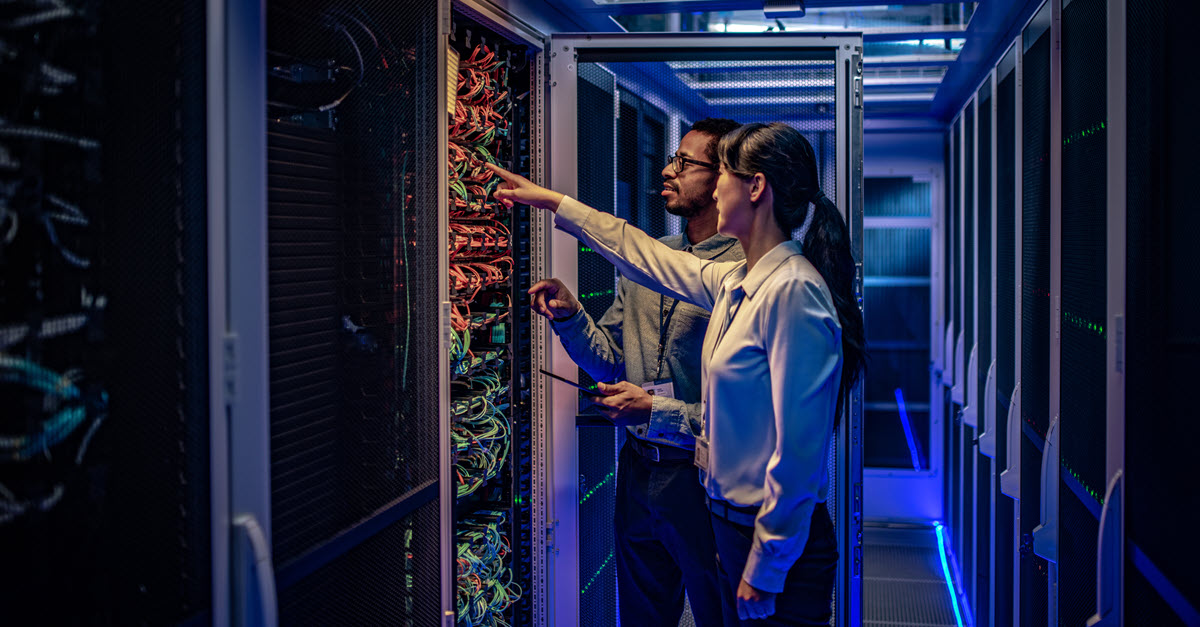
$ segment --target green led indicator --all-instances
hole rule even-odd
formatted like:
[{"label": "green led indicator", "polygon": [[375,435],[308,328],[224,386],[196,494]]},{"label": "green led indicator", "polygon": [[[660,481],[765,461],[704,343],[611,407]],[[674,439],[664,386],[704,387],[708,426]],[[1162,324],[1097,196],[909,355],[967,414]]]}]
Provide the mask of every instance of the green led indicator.
[{"label": "green led indicator", "polygon": [[594,582],[612,560],[614,556],[614,551],[610,551],[610,552],[598,570],[591,577],[586,585],[581,590],[581,595],[585,594]]},{"label": "green led indicator", "polygon": [[590,293],[585,293],[580,295],[580,298],[590,298],[607,295],[611,295],[615,293],[614,289]]},{"label": "green led indicator", "polygon": [[589,499],[601,488],[615,476],[615,470],[610,473],[583,496],[580,501],[581,505]]}]

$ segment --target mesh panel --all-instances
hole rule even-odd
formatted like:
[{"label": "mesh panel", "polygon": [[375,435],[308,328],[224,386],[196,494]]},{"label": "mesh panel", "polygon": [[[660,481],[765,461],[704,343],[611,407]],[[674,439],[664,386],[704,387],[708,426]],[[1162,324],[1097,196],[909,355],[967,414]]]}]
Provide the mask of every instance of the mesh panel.
[{"label": "mesh panel", "polygon": [[[864,308],[869,311],[888,311],[888,315],[866,317],[866,338],[872,349],[871,376],[865,380],[864,399],[868,410],[864,417],[864,465],[869,466],[894,467],[913,469],[927,467],[929,403],[929,376],[928,372],[930,303],[931,233],[929,228],[885,228],[873,226],[864,231]],[[907,178],[869,178],[864,181],[864,213],[868,216],[929,216],[931,212],[930,185]]]},{"label": "mesh panel", "polygon": [[929,336],[929,310],[928,287],[901,285],[896,286],[870,285],[864,289],[867,307],[879,307],[888,314],[872,316],[866,320],[867,341],[872,347],[872,375],[868,380],[876,378],[875,359],[881,350],[915,350],[923,353],[927,359]]},{"label": "mesh panel", "polygon": [[[1015,86],[1016,76],[1014,71],[997,84],[997,155],[996,258],[996,287],[997,297],[996,306],[997,394],[1006,407],[1014,390],[1015,364],[1015,221]],[[1001,425],[1006,418],[1005,412],[997,415]],[[998,447],[1002,446],[1006,438],[997,437]],[[998,448],[997,459],[1005,459],[999,452]],[[1004,429],[998,429],[997,434],[1005,433]]]},{"label": "mesh panel", "polygon": [[958,334],[963,331],[961,306],[962,302],[961,293],[961,222],[962,218],[960,197],[962,172],[960,163],[962,147],[961,136],[961,121],[953,126],[951,173],[952,194],[950,200],[950,218],[948,223],[952,237],[952,243],[950,251],[950,269],[948,274],[952,281],[946,297],[950,300],[949,320],[955,321],[955,336],[950,339],[956,343]]},{"label": "mesh panel", "polygon": [[[962,208],[963,224],[963,276],[959,284],[962,291],[962,300],[964,348],[963,359],[966,360],[962,369],[964,376],[969,376],[966,367],[977,338],[977,324],[975,311],[976,259],[977,243],[975,230],[976,220],[976,194],[975,177],[976,139],[976,116],[973,108],[969,104],[964,114],[965,124],[964,153],[965,157],[964,176],[964,203]],[[964,393],[967,388],[964,383]]]},{"label": "mesh panel", "polygon": [[[437,241],[436,144],[432,141],[437,102],[417,95],[432,92],[436,82],[435,12],[433,6],[400,14],[379,3],[359,5],[316,1],[301,3],[271,3],[268,7],[269,115],[269,280],[273,540],[276,566],[282,566],[420,484],[436,478],[438,427],[438,376],[420,365],[437,362],[437,298],[437,258],[416,252],[435,249]],[[320,114],[318,107],[344,96],[339,105]],[[319,68],[341,68],[322,75]]]},{"label": "mesh panel", "polygon": [[[1196,490],[1185,488],[1180,478],[1191,477],[1195,454],[1189,443],[1200,437],[1200,425],[1194,419],[1194,383],[1187,382],[1188,374],[1200,371],[1194,321],[1198,288],[1194,271],[1197,253],[1193,238],[1198,229],[1192,192],[1196,180],[1186,151],[1197,142],[1197,128],[1189,103],[1193,101],[1194,86],[1169,79],[1183,68],[1195,34],[1191,32],[1198,7],[1157,0],[1128,3],[1128,101],[1126,300],[1125,499],[1126,535],[1195,608],[1200,597],[1200,582],[1191,567],[1200,556],[1200,547],[1186,535],[1200,523],[1200,498]],[[1124,593],[1126,625],[1184,625],[1134,561],[1134,553],[1127,544]],[[1136,418],[1155,416],[1153,424]]]},{"label": "mesh panel", "polygon": [[941,275],[943,280],[942,291],[943,312],[942,312],[943,326],[942,330],[943,336],[953,315],[951,283],[952,245],[953,196],[955,188],[954,180],[955,174],[954,152],[949,134],[948,133],[944,153],[947,165],[945,187],[945,198],[942,208],[941,224],[943,239]]},{"label": "mesh panel", "polygon": [[[977,380],[970,383],[975,391],[976,407],[980,429],[984,429],[984,415],[986,404],[993,401],[984,396],[987,375],[992,359],[992,333],[991,329],[993,276],[991,258],[992,202],[992,116],[991,85],[990,78],[981,91],[981,99],[978,109],[978,145],[977,228],[978,272],[977,285],[978,319],[976,332],[978,351],[978,365]],[[976,624],[986,623],[990,610],[989,590],[990,582],[991,510],[991,471],[989,458],[979,455],[979,447],[971,447],[976,466],[975,481],[974,578],[974,603],[972,607],[976,614]]]},{"label": "mesh panel", "polygon": [[[0,400],[4,463],[0,465],[0,547],[6,568],[0,593],[7,621],[16,624],[168,624],[203,615],[211,605],[207,341],[203,2],[170,1],[146,7],[112,3],[64,4],[67,20],[35,3],[6,3],[0,44],[6,60],[0,64],[0,198],[0,227],[6,235],[0,243]],[[56,418],[66,425],[60,436],[43,431]]]},{"label": "mesh panel", "polygon": [[[580,480],[579,533],[586,541],[579,544],[580,618],[580,625],[616,625],[616,571],[613,526],[616,491],[617,433],[612,428],[588,427],[577,431]],[[629,184],[637,181],[636,161],[626,160],[617,161],[615,142],[626,137],[622,147],[637,156],[637,106],[622,103],[623,119],[616,119],[615,84],[612,74],[598,64],[580,62],[577,86],[579,137],[595,139],[578,142],[579,163],[589,165],[578,169],[578,192],[580,201],[608,213],[619,206],[621,196],[614,196],[614,180],[629,204],[630,194],[639,195]],[[584,308],[597,320],[613,303],[615,296],[616,272],[612,265],[599,255],[581,245],[578,259],[579,295]],[[620,123],[635,125],[632,131],[618,132]],[[592,382],[585,371],[579,369],[580,381]]]},{"label": "mesh panel", "polygon": [[[990,97],[981,101],[979,108],[979,133],[977,209],[978,231],[978,281],[977,286],[978,308],[978,326],[976,335],[978,339],[978,392],[980,420],[983,420],[983,395],[988,370],[992,360],[992,285],[993,277],[991,256],[992,252],[992,102]],[[984,89],[991,91],[990,80]]]},{"label": "mesh panel", "polygon": [[[1022,510],[1020,536],[1022,545],[1020,565],[1020,587],[1021,610],[1020,624],[1041,627],[1047,626],[1048,598],[1048,562],[1032,552],[1032,531],[1041,522],[1038,508],[1032,505],[1040,502],[1040,484],[1041,450],[1028,436],[1028,430],[1021,440],[1021,480]],[[1021,396],[1024,405],[1024,389]]]},{"label": "mesh panel", "polygon": [[1049,61],[1051,36],[1047,31],[1025,52],[1023,68],[1022,122],[1023,126],[1022,271],[1022,399],[1021,406],[1022,418],[1044,439],[1049,423],[1049,395],[1050,235],[1049,134],[1050,110]]},{"label": "mesh panel", "polygon": [[[930,274],[931,237],[929,228],[867,228],[864,234],[864,272],[869,281],[872,277],[909,277],[927,281]],[[929,198],[926,194],[925,207],[929,206]],[[928,185],[924,185],[924,189],[928,193]]]},{"label": "mesh panel", "polygon": [[[881,217],[885,216],[920,217],[931,216],[930,184],[925,182],[917,182],[908,177],[871,177],[864,189],[864,217]],[[868,262],[871,255],[866,255]]]},{"label": "mesh panel", "polygon": [[864,413],[864,428],[867,434],[864,440],[864,466],[917,470],[929,468],[929,404],[909,401],[906,397],[906,412],[903,420],[897,408],[869,409]]},{"label": "mesh panel", "polygon": [[280,625],[399,625],[415,627],[440,624],[438,502],[433,500],[406,518],[393,524],[331,563],[279,593]]},{"label": "mesh panel", "polygon": [[[1106,2],[1094,0],[1077,0],[1063,9],[1062,197],[1062,423],[1065,427],[1061,453],[1064,476],[1070,472],[1093,496],[1102,494],[1105,486],[1107,274],[1107,229],[1106,182],[1107,178],[1106,85]],[[1059,592],[1059,619],[1066,624],[1083,623],[1095,612],[1095,573],[1097,521],[1065,484],[1059,485],[1061,532]]]},{"label": "mesh panel", "polygon": [[1012,585],[1013,563],[1012,556],[1014,535],[1013,523],[1014,501],[1002,495],[999,485],[1008,452],[1007,430],[1008,410],[1014,386],[1016,356],[1015,351],[1015,271],[1015,175],[1015,93],[1016,75],[1015,71],[1000,79],[997,88],[997,122],[996,168],[997,172],[996,237],[996,364],[997,398],[982,400],[995,405],[994,422],[997,470],[993,483],[993,492],[996,496],[995,533],[995,624],[1012,624]]},{"label": "mesh panel", "polygon": [[1105,485],[1105,410],[1107,298],[1107,230],[1106,181],[1107,177],[1106,86],[1105,4],[1096,0],[1076,0],[1063,11],[1063,84],[1062,293],[1062,424],[1070,426],[1070,437],[1063,438],[1062,459],[1088,489],[1102,492]]}]

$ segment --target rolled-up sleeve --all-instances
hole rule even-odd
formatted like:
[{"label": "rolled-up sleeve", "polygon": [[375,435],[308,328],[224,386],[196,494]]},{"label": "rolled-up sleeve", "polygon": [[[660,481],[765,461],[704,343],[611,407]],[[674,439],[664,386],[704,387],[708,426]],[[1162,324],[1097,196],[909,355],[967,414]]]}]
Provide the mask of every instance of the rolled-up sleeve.
[{"label": "rolled-up sleeve", "polygon": [[787,573],[802,553],[808,539],[810,523],[822,483],[828,443],[832,432],[841,365],[841,330],[828,294],[812,281],[799,279],[783,283],[778,290],[763,290],[757,297],[770,299],[758,309],[758,323],[768,360],[776,437],[774,450],[767,463],[763,500],[755,525],[753,543],[742,577],[754,587],[769,592],[782,592]]},{"label": "rolled-up sleeve", "polygon": [[688,252],[674,250],[621,219],[606,213],[598,211],[570,197],[565,197],[557,209],[555,220],[556,227],[574,236],[601,254],[616,266],[621,275],[645,287],[711,311],[721,280],[741,262],[715,262],[701,259]]}]

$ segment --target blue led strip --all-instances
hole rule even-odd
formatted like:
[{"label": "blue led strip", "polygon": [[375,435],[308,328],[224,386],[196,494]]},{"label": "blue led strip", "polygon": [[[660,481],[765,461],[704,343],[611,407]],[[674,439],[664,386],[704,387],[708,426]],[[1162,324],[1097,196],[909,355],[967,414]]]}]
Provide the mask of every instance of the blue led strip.
[{"label": "blue led strip", "polygon": [[894,393],[898,404],[900,417],[907,441],[913,467],[914,470],[921,470],[921,465],[918,453],[916,449],[916,445],[901,388],[895,388]]},{"label": "blue led strip", "polygon": [[934,524],[940,560],[943,574],[954,611],[957,626],[962,627],[964,625],[958,602],[958,595],[951,577],[947,557],[943,532],[943,525],[935,520]]}]

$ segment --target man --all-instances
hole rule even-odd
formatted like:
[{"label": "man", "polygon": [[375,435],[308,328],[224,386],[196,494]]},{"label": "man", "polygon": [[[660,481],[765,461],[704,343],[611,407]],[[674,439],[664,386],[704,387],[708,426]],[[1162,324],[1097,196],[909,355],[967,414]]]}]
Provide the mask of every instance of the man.
[{"label": "man", "polygon": [[[618,381],[610,385],[601,383],[600,411],[629,432],[618,462],[615,525],[620,621],[622,625],[659,627],[679,624],[686,590],[697,625],[702,627],[722,625],[720,592],[709,512],[693,460],[696,434],[700,433],[700,359],[710,312],[658,294],[621,277],[614,303],[596,323],[559,279],[540,281],[531,288],[533,310],[548,318],[569,355],[597,382]],[[705,119],[693,125],[662,172],[666,211],[687,220],[684,233],[659,240],[672,248],[717,261],[737,261],[745,257],[736,239],[717,234],[717,209],[713,195],[719,175],[716,150],[720,138],[740,125],[728,119]]]}]

